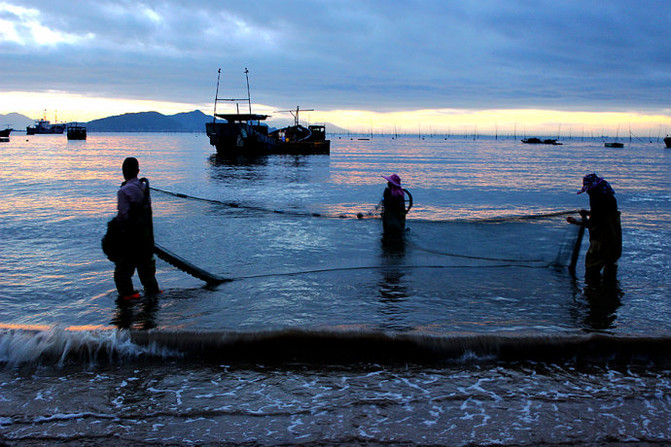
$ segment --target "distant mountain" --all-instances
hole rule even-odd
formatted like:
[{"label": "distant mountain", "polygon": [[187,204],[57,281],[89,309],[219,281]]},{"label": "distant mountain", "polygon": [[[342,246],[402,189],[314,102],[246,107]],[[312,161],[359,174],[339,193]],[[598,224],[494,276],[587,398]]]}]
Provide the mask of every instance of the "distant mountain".
[{"label": "distant mountain", "polygon": [[326,132],[332,134],[347,134],[349,131],[347,129],[339,127],[333,124],[329,123],[325,123],[326,128]]},{"label": "distant mountain", "polygon": [[[167,116],[157,112],[150,112],[130,113],[94,120],[86,123],[87,130],[91,132],[173,132],[204,131],[204,123],[207,116],[198,110],[190,113]],[[196,123],[198,114],[202,119],[199,127]]]},{"label": "distant mountain", "polygon": [[10,127],[16,130],[21,130],[25,131],[26,126],[31,126],[35,124],[35,120],[18,113],[11,113],[7,114],[0,114],[0,129],[3,129],[7,127]]},{"label": "distant mountain", "polygon": [[212,116],[204,114],[203,112],[198,110],[191,111],[193,112],[180,113],[170,116],[170,118],[178,122],[188,131],[192,131],[205,132],[205,123],[212,121]]},{"label": "distant mountain", "polygon": [[[212,121],[212,116],[206,114],[199,110],[169,115],[164,115],[158,112],[150,112],[128,113],[94,120],[82,124],[86,126],[89,132],[205,132],[205,123]],[[35,125],[35,120],[17,113],[10,113],[5,115],[0,115],[0,129],[4,129],[8,125],[17,130],[24,131],[27,126]],[[283,119],[271,120],[267,121],[271,128],[285,127],[293,124],[293,120]],[[345,133],[348,131],[326,122],[327,133]]]},{"label": "distant mountain", "polygon": [[[199,110],[171,115],[166,115],[156,112],[127,113],[122,115],[113,116],[88,122],[86,126],[89,132],[205,132],[205,122],[212,122],[212,116],[206,114]],[[285,127],[293,124],[293,120],[278,120],[268,120],[269,126],[276,128]],[[326,123],[328,133],[343,132],[347,131],[334,125]]]}]

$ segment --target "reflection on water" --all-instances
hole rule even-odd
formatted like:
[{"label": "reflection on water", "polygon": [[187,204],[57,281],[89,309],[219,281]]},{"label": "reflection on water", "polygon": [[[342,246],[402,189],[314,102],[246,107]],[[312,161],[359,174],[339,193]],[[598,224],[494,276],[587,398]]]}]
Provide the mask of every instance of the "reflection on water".
[{"label": "reflection on water", "polygon": [[238,154],[225,155],[213,154],[208,159],[210,164],[213,168],[248,167],[253,168],[251,167],[266,166],[268,163],[269,156],[250,156]]},{"label": "reflection on water", "polygon": [[406,242],[404,233],[383,232],[380,240],[380,244],[382,251],[382,257],[385,264],[397,264],[402,261],[406,251]]},{"label": "reflection on water", "polygon": [[407,290],[402,280],[405,275],[404,271],[399,266],[404,262],[406,246],[405,241],[402,235],[392,234],[383,234],[380,240],[382,252],[381,255],[382,267],[380,272],[382,276],[380,283],[380,288],[379,292],[382,302],[391,302],[407,298]]},{"label": "reflection on water", "polygon": [[624,293],[618,280],[608,280],[594,281],[586,284],[581,290],[575,278],[573,281],[574,305],[574,311],[582,326],[589,331],[598,331],[616,329],[617,311],[621,306]]},{"label": "reflection on water", "polygon": [[159,309],[159,300],[157,296],[145,297],[136,301],[119,298],[116,301],[116,310],[110,323],[120,329],[153,329],[157,327],[156,320],[157,313]]},{"label": "reflection on water", "polygon": [[408,289],[405,271],[401,266],[405,260],[406,248],[405,240],[402,234],[383,234],[380,240],[381,252],[381,260],[380,279],[378,284],[381,308],[380,312],[383,318],[381,324],[383,330],[406,330],[412,327],[413,323],[408,318],[408,311],[402,303],[408,299]]},{"label": "reflection on water", "polygon": [[617,316],[616,311],[621,306],[622,298],[624,294],[620,288],[619,283],[615,282],[607,282],[596,285],[587,285],[584,290],[584,295],[589,307],[585,322],[588,327],[597,330],[614,328]]}]

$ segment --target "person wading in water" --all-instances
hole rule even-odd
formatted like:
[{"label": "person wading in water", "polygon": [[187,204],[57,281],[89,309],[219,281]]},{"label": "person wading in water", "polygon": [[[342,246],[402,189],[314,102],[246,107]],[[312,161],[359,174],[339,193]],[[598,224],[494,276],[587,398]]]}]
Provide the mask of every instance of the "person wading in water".
[{"label": "person wading in water", "polygon": [[[412,197],[408,190],[402,188],[401,183],[401,179],[396,173],[389,176],[381,176],[388,182],[383,194],[383,198],[381,203],[382,207],[382,211],[381,215],[382,219],[384,234],[399,235],[405,231],[405,226],[406,216],[412,206]],[[407,193],[409,200],[409,205],[406,210],[405,203],[405,196]]]},{"label": "person wading in water", "polygon": [[149,192],[149,183],[146,178],[138,179],[139,167],[138,159],[129,156],[123,161],[122,170],[125,179],[117,193],[118,202],[117,206],[118,212],[115,219],[123,239],[120,241],[120,248],[118,256],[113,259],[115,263],[114,279],[119,295],[123,299],[139,298],[139,293],[133,288],[132,277],[136,269],[146,296],[154,296],[160,292],[155,275],[156,270],[154,256],[154,242],[151,203]]},{"label": "person wading in water", "polygon": [[614,191],[607,181],[593,173],[586,175],[583,179],[583,187],[577,194],[587,192],[589,196],[590,210],[581,210],[582,222],[572,217],[567,218],[568,222],[586,226],[589,231],[590,245],[585,258],[585,280],[590,282],[601,279],[601,270],[605,280],[615,280],[617,273],[617,262],[622,252],[622,240],[620,216]]}]

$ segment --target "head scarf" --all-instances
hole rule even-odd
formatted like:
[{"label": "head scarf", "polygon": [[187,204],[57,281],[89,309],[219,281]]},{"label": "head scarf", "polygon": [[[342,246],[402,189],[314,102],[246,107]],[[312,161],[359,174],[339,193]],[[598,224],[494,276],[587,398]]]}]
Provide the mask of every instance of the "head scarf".
[{"label": "head scarf", "polygon": [[583,188],[576,194],[580,194],[585,192],[592,193],[608,194],[611,195],[615,194],[612,188],[609,183],[602,178],[598,177],[594,172],[583,177]]},{"label": "head scarf", "polygon": [[397,174],[393,174],[389,176],[381,176],[388,181],[392,197],[397,197],[404,198],[404,193],[401,184],[401,179]]}]

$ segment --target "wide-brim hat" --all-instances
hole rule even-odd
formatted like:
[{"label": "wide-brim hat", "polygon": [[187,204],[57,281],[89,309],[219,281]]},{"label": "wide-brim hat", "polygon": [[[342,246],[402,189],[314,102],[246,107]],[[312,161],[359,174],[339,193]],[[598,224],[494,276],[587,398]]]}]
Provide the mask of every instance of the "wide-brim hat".
[{"label": "wide-brim hat", "polygon": [[383,175],[381,176],[394,186],[401,187],[401,181],[400,177],[396,174],[393,174],[389,176],[385,176]]}]

